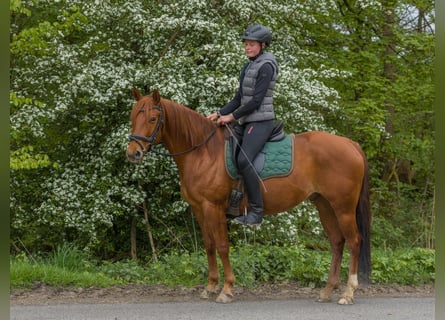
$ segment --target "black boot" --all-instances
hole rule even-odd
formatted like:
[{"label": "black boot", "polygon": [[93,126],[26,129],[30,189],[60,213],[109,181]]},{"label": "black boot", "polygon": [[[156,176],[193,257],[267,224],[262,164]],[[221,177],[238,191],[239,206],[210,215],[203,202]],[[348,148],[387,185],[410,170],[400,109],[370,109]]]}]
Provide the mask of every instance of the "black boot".
[{"label": "black boot", "polygon": [[263,204],[260,186],[260,182],[258,177],[254,171],[253,167],[249,167],[242,172],[242,173],[248,197],[250,208],[248,214],[240,216],[234,219],[233,222],[244,225],[255,226],[261,225],[263,218]]},{"label": "black boot", "polygon": [[249,210],[248,214],[246,215],[239,216],[233,220],[234,223],[241,224],[245,226],[260,226],[262,223],[263,217],[263,213],[261,212],[256,212],[252,210]]}]

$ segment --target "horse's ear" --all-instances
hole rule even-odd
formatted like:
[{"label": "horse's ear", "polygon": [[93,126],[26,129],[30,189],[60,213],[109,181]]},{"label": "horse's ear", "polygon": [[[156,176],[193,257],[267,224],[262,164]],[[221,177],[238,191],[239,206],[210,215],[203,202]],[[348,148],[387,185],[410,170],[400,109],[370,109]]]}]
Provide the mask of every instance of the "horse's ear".
[{"label": "horse's ear", "polygon": [[138,91],[136,87],[133,86],[132,90],[132,94],[135,100],[138,101],[142,98],[142,94]]},{"label": "horse's ear", "polygon": [[158,105],[160,103],[161,99],[161,97],[159,91],[156,89],[154,89],[152,95],[153,99],[155,104]]}]

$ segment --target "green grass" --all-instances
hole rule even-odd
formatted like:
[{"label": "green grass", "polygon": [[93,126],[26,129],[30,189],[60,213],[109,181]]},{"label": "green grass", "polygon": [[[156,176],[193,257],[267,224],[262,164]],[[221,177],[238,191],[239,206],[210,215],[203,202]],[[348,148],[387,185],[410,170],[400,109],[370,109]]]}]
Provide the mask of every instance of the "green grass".
[{"label": "green grass", "polygon": [[[188,254],[171,253],[154,263],[146,263],[129,260],[114,262],[104,261],[98,262],[73,246],[63,246],[48,256],[35,258],[23,254],[10,258],[10,278],[11,288],[29,287],[36,282],[42,282],[55,286],[73,286],[84,287],[95,286],[106,287],[114,285],[136,283],[192,286],[207,283],[207,261],[204,252]],[[231,262],[237,281],[237,285],[252,287],[265,282],[297,281],[302,286],[318,287],[324,285],[329,270],[330,258],[330,251],[311,250],[300,246],[286,247],[247,245],[231,249]],[[395,284],[408,285],[433,284],[435,279],[435,251],[418,248],[411,249],[385,250],[373,250],[373,266],[371,279],[374,284]],[[348,255],[345,251],[342,267],[342,280],[347,279]]]},{"label": "green grass", "polygon": [[35,262],[28,259],[18,258],[11,258],[10,263],[10,282],[11,288],[16,288],[29,287],[36,282],[42,282],[56,286],[67,286],[72,285],[80,287],[98,286],[105,287],[122,283],[118,280],[107,276],[99,270],[70,270],[70,269],[51,264],[46,261]]}]

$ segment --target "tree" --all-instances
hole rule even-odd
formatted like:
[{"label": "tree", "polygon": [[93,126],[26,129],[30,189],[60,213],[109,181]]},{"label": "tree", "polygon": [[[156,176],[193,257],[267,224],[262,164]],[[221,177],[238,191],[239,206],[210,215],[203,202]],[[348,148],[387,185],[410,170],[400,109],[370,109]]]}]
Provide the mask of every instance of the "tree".
[{"label": "tree", "polygon": [[[431,200],[434,196],[434,142],[433,111],[434,87],[433,77],[434,45],[434,1],[344,1],[334,1],[335,6],[330,7],[327,15],[316,15],[317,23],[306,27],[307,49],[326,54],[328,66],[342,70],[349,75],[348,80],[335,78],[327,84],[338,90],[341,99],[338,110],[327,117],[327,123],[335,127],[341,133],[347,135],[360,142],[365,149],[373,175],[373,189],[377,227],[380,213],[397,227],[407,219],[416,223],[411,227],[406,227],[404,236],[414,243],[419,242],[419,233],[426,231],[415,226],[426,223],[430,229],[434,214]],[[423,212],[421,220],[416,212],[420,207]]]}]

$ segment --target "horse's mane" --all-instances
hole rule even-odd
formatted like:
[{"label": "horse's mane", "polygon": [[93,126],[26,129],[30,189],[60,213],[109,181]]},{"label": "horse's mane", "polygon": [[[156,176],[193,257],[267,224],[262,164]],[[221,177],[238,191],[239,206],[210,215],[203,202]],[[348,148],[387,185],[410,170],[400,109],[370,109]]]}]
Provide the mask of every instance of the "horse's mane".
[{"label": "horse's mane", "polygon": [[208,136],[215,130],[215,124],[204,116],[196,111],[176,102],[163,98],[162,98],[161,102],[164,107],[165,116],[166,126],[167,127],[176,129],[170,133],[174,136],[175,141],[184,141],[185,146],[191,146],[203,143]]}]

